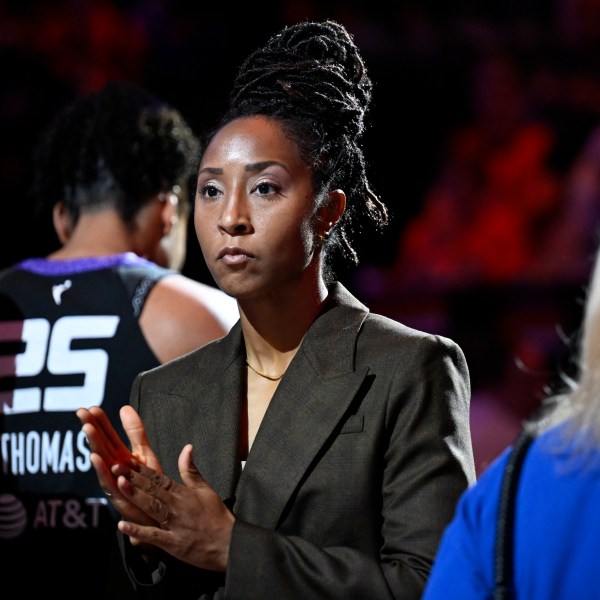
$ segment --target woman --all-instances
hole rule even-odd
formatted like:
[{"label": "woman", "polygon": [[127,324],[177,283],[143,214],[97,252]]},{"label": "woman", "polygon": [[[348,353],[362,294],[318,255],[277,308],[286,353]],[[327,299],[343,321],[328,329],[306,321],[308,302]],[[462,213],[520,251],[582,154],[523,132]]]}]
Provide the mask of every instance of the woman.
[{"label": "woman", "polygon": [[238,73],[225,116],[207,144],[200,162],[194,222],[204,257],[219,287],[237,299],[241,320],[226,337],[166,366],[140,375],[134,383],[130,405],[120,412],[135,458],[130,457],[99,409],[79,410],[101,484],[123,519],[119,524],[126,563],[137,590],[184,598],[419,598],[443,529],[453,514],[457,497],[475,477],[468,425],[469,377],[462,350],[448,339],[413,330],[371,312],[331,277],[332,250],[357,260],[350,238],[368,224],[385,225],[388,211],[369,187],[360,143],[372,85],[355,43],[342,25],[329,22],[305,22],[285,29],[248,57]]},{"label": "woman", "polygon": [[[32,196],[49,220],[52,216],[60,247],[47,256],[28,258],[0,272],[0,456],[3,466],[0,476],[0,547],[5,585],[28,597],[43,597],[50,591],[66,598],[78,598],[86,585],[86,600],[114,597],[106,575],[111,548],[121,564],[115,536],[117,517],[99,487],[76,411],[81,406],[101,405],[109,418],[118,422],[119,411],[136,375],[226,334],[239,316],[236,302],[217,288],[188,278],[177,271],[185,256],[188,181],[195,173],[199,142],[179,111],[139,86],[120,81],[75,99],[52,120],[35,151]],[[22,565],[35,564],[35,576],[22,578]],[[124,570],[121,579],[129,585]]]},{"label": "woman", "polygon": [[[567,389],[547,399],[539,417],[526,424],[522,436],[486,470],[479,481],[461,497],[456,516],[445,532],[423,600],[479,600],[492,598],[579,600],[599,598],[600,571],[597,567],[600,524],[598,509],[600,502],[600,355],[600,253],[598,255],[588,291],[581,338],[576,340],[581,350],[574,364],[580,369],[576,379],[564,378],[570,384]],[[510,504],[500,502],[501,492],[512,489],[503,479],[519,468],[519,475],[514,479],[516,492]],[[495,559],[496,549],[503,549],[506,542],[507,558]],[[513,457],[513,450],[526,449],[519,460]],[[504,515],[514,515],[506,529]]]}]

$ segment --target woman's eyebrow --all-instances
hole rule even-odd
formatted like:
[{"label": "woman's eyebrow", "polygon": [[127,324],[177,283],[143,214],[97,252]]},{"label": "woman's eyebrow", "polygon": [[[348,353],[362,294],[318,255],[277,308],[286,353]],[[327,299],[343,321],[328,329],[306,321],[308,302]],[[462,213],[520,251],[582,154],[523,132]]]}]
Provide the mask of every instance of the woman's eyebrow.
[{"label": "woman's eyebrow", "polygon": [[245,171],[252,172],[260,171],[268,167],[273,165],[278,166],[286,170],[288,170],[285,165],[279,162],[274,160],[264,161],[253,163],[247,164],[245,167]]},{"label": "woman's eyebrow", "polygon": [[202,173],[208,173],[212,175],[218,175],[223,174],[223,169],[215,167],[203,167],[203,168],[199,170],[199,174]]}]

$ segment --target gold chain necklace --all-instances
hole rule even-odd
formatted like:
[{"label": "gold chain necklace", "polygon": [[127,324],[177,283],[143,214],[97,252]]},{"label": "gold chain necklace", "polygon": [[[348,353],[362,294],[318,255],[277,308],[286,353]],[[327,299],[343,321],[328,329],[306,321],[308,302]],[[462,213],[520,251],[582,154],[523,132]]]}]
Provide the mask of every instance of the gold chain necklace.
[{"label": "gold chain necklace", "polygon": [[249,363],[247,359],[246,360],[246,365],[253,371],[258,375],[262,377],[271,381],[277,381],[281,379],[285,373],[285,370],[281,375],[277,376],[271,376],[256,369]]}]

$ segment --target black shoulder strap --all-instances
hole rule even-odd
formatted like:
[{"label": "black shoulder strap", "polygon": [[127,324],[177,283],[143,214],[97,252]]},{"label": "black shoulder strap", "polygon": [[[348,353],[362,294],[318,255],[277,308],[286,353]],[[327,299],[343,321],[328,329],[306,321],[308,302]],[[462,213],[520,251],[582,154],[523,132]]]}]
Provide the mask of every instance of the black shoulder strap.
[{"label": "black shoulder strap", "polygon": [[150,264],[137,267],[125,266],[120,267],[118,271],[130,297],[134,317],[138,318],[140,315],[148,294],[159,280],[166,275],[177,273],[175,270],[149,263]]},{"label": "black shoulder strap", "polygon": [[533,434],[527,430],[523,430],[514,444],[513,449],[509,457],[503,477],[500,494],[500,499],[496,527],[496,537],[494,561],[494,600],[507,600],[513,596],[513,554],[514,532],[515,501],[521,468],[526,454],[534,438]]}]

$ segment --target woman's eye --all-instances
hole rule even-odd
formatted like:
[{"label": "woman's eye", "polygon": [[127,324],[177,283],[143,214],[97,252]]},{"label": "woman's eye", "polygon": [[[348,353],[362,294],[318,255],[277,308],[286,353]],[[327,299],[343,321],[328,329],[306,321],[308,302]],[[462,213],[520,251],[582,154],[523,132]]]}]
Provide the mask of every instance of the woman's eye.
[{"label": "woman's eye", "polygon": [[219,194],[220,193],[218,189],[214,185],[208,184],[201,187],[201,194],[203,197],[210,198],[216,198]]},{"label": "woman's eye", "polygon": [[279,188],[273,184],[268,182],[260,182],[254,189],[255,192],[261,195],[269,195],[274,194],[279,192]]}]

